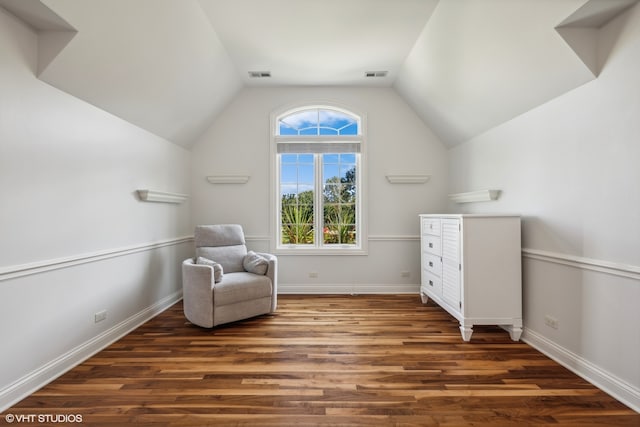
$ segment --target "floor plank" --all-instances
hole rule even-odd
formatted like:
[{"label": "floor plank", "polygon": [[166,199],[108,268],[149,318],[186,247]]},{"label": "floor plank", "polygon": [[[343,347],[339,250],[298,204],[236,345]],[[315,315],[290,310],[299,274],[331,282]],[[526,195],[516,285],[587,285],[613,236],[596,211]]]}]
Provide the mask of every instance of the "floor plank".
[{"label": "floor plank", "polygon": [[[181,302],[3,413],[19,415],[81,415],[84,426],[171,426],[246,425],[273,426],[350,425],[457,426],[476,425],[640,426],[640,415],[522,342],[512,342],[505,331],[497,327],[476,327],[471,342],[462,342],[456,320],[434,304],[422,305],[416,295],[298,296],[280,295],[277,313],[211,329],[201,329],[184,320]],[[36,420],[18,425],[47,425]]]}]

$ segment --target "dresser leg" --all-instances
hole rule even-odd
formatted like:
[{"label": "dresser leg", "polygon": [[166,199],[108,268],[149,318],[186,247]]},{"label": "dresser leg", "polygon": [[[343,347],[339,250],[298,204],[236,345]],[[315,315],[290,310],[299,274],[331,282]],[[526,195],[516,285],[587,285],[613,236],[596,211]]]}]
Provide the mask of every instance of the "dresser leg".
[{"label": "dresser leg", "polygon": [[420,294],[421,300],[422,303],[425,304],[428,302],[428,296],[424,293],[421,292]]},{"label": "dresser leg", "polygon": [[473,333],[473,325],[464,325],[461,321],[460,325],[460,329],[463,340],[467,342],[470,341],[472,333]]},{"label": "dresser leg", "polygon": [[511,325],[506,326],[505,329],[509,332],[510,336],[513,341],[519,341],[522,333],[523,331],[521,322],[518,322],[518,323]]}]

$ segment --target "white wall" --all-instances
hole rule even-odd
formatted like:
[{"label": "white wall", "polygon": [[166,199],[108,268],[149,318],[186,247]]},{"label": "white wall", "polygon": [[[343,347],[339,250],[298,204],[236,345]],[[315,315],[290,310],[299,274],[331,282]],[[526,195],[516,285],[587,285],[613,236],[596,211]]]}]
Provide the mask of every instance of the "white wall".
[{"label": "white wall", "polygon": [[[281,291],[310,292],[362,292],[375,290],[380,292],[417,291],[420,279],[419,270],[418,214],[443,211],[447,177],[446,153],[441,143],[398,95],[391,88],[247,88],[242,91],[194,146],[192,163],[193,213],[195,225],[231,222],[242,224],[250,240],[249,244],[259,250],[268,250],[270,246],[270,150],[270,113],[290,105],[302,103],[333,102],[366,114],[368,126],[367,132],[368,224],[370,238],[368,256],[280,256],[279,282]],[[423,185],[390,185],[385,178],[386,173],[422,173],[431,175],[430,181]],[[247,174],[252,176],[246,185],[212,185],[204,177],[218,174]],[[311,271],[319,273],[317,278],[308,278]],[[410,277],[401,277],[401,271],[409,271]]]},{"label": "white wall", "polygon": [[[596,381],[636,408],[640,407],[640,242],[640,106],[640,8],[636,6],[600,30],[600,52],[607,52],[609,44],[614,46],[599,78],[485,133],[450,151],[450,176],[452,193],[487,188],[502,189],[499,201],[460,206],[461,210],[471,212],[517,212],[523,215],[525,338]],[[560,327],[556,330],[545,325],[546,314],[558,319]]]},{"label": "white wall", "polygon": [[[0,370],[0,410],[48,380],[180,296],[181,287],[179,262],[191,252],[191,241],[180,237],[190,235],[190,204],[175,205],[144,203],[136,199],[135,190],[142,188],[189,193],[190,152],[47,85],[36,78],[37,34],[21,21],[0,9],[0,195],[2,199],[0,211],[0,344],[2,351]],[[107,309],[107,320],[94,324],[94,313]]]}]

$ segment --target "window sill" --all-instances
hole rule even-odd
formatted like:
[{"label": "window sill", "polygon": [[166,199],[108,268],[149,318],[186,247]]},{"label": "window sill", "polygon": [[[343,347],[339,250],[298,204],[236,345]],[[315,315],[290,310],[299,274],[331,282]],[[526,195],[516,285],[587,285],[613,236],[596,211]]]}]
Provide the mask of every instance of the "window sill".
[{"label": "window sill", "polygon": [[321,248],[284,247],[284,246],[275,249],[274,253],[279,256],[287,256],[291,255],[296,256],[349,256],[361,256],[368,255],[368,250],[358,247],[357,248],[351,247]]}]

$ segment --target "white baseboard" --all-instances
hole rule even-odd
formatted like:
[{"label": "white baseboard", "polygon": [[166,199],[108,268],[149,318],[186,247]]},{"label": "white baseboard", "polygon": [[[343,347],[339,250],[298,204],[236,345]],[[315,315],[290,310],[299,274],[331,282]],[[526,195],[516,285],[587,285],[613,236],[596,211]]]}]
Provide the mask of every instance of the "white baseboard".
[{"label": "white baseboard", "polygon": [[278,283],[278,294],[327,294],[325,295],[335,294],[419,294],[420,284],[318,284],[314,283],[302,284],[286,284]]},{"label": "white baseboard", "polygon": [[179,290],[137,313],[109,329],[65,353],[5,387],[0,390],[0,414],[4,411],[31,394],[57,378],[143,324],[179,301],[182,297],[182,290]]},{"label": "white baseboard", "polygon": [[562,347],[538,333],[529,329],[524,328],[522,340],[536,349],[581,377],[604,391],[637,412],[640,412],[640,389],[607,372],[576,354]]}]

